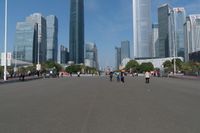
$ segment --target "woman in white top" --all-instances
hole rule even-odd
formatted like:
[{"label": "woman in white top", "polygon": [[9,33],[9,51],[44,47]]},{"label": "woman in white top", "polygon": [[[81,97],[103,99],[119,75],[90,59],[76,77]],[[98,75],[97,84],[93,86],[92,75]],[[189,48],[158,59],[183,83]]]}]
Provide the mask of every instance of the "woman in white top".
[{"label": "woman in white top", "polygon": [[146,83],[149,83],[150,75],[151,74],[147,71],[146,70],[145,75]]}]

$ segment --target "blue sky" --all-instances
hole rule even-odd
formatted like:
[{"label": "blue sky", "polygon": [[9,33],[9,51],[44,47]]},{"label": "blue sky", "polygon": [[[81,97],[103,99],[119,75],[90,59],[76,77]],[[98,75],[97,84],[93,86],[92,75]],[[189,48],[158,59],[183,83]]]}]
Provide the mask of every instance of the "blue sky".
[{"label": "blue sky", "polygon": [[[130,40],[132,45],[132,0],[85,0],[85,42],[96,42],[99,52],[99,58],[101,66],[107,66],[114,65],[114,47],[120,45],[121,40]],[[12,52],[15,36],[15,29],[16,23],[20,21],[24,21],[26,17],[33,13],[37,12],[41,13],[45,16],[52,14],[57,16],[59,21],[59,44],[62,44],[68,47],[69,33],[69,6],[70,0],[8,0],[9,7],[8,11],[9,15],[8,22],[8,50]],[[185,7],[188,14],[200,13],[200,0],[152,0],[152,21],[157,24],[157,7],[162,4],[167,3],[171,4],[174,7]],[[4,41],[4,0],[0,0],[0,51],[4,50],[3,49]]]}]

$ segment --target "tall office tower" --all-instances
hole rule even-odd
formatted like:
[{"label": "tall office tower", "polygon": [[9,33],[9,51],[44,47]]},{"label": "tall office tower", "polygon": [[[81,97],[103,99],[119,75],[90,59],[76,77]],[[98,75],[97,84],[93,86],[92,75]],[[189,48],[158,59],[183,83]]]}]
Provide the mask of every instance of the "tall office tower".
[{"label": "tall office tower", "polygon": [[56,16],[52,15],[46,17],[47,34],[47,58],[46,56],[47,60],[48,60],[52,61],[57,62],[58,44],[58,20]]},{"label": "tall office tower", "polygon": [[41,63],[46,61],[46,53],[47,49],[46,51],[47,45],[46,30],[46,19],[39,13],[35,13],[26,18],[26,22],[33,23],[33,24],[37,23],[38,25],[38,44],[39,58],[38,63]]},{"label": "tall office tower", "polygon": [[70,15],[70,26],[69,41],[70,59],[70,61],[74,61],[75,65],[76,64],[84,63],[84,0],[71,0]]},{"label": "tall office tower", "polygon": [[152,28],[151,17],[151,0],[133,0],[133,33],[134,37],[133,38],[134,42],[133,46],[134,50],[134,58],[139,58],[150,57],[150,53],[151,39],[151,33]]},{"label": "tall office tower", "polygon": [[[171,50],[169,51],[173,52],[170,54],[173,55],[181,57],[185,58],[184,57],[185,48],[184,43],[184,24],[186,20],[186,16],[185,9],[183,8],[173,8],[173,9],[170,14],[172,16],[170,17],[172,21],[171,28],[170,32],[173,32],[169,35],[173,35],[168,37],[171,37],[168,39],[172,40]],[[175,53],[174,51],[175,49]]]},{"label": "tall office tower", "polygon": [[97,68],[97,70],[99,66],[98,61],[98,51],[95,43],[86,43],[85,48],[85,65],[90,67]]},{"label": "tall office tower", "polygon": [[189,15],[186,19],[186,23],[184,24],[185,38],[184,36],[185,40],[185,60],[188,61],[189,61],[189,54],[195,52],[200,51],[200,14],[195,14],[193,15]]},{"label": "tall office tower", "polygon": [[26,22],[18,22],[16,26],[16,33],[14,53],[14,57],[17,61],[18,60],[30,63],[36,63],[37,61],[37,46],[38,48],[37,35],[38,31],[37,30],[37,24],[34,24]]},{"label": "tall office tower", "polygon": [[121,59],[121,48],[117,47],[115,47],[115,66],[116,68],[114,69],[118,70],[120,66],[122,60]]},{"label": "tall office tower", "polygon": [[170,33],[170,29],[169,25],[170,26],[172,22],[171,23],[172,18],[171,20],[169,16],[170,15],[172,8],[167,4],[165,4],[163,5],[158,8],[158,19],[159,35],[159,51],[158,56],[161,57],[170,57],[170,52],[169,50],[171,46],[170,43],[171,45],[171,40],[169,40],[169,36],[171,36]]},{"label": "tall office tower", "polygon": [[122,41],[121,44],[121,60],[125,59],[126,58],[130,58],[130,42],[128,41]]},{"label": "tall office tower", "polygon": [[69,53],[67,48],[64,47],[66,46],[60,45],[60,64],[67,64],[67,63],[69,60]]},{"label": "tall office tower", "polygon": [[152,40],[151,55],[153,57],[158,57],[158,56],[159,48],[158,50],[159,46],[158,33],[158,28],[159,30],[158,24],[153,24],[152,27]]}]

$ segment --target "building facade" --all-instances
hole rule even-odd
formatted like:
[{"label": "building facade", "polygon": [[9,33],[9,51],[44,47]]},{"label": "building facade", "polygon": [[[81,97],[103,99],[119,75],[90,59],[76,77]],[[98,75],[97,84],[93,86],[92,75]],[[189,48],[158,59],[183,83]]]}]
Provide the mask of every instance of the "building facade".
[{"label": "building facade", "polygon": [[35,13],[31,15],[26,18],[26,22],[28,22],[34,24],[38,24],[38,38],[37,36],[38,42],[38,47],[39,45],[38,50],[39,52],[38,57],[39,55],[38,60],[39,58],[38,63],[40,63],[45,62],[46,60],[46,56],[47,42],[47,38],[46,34],[47,36],[46,29],[46,19],[39,13]]},{"label": "building facade", "polygon": [[151,57],[158,57],[159,55],[158,56],[159,50],[159,46],[158,31],[159,29],[158,24],[153,24],[152,27],[152,45],[151,49],[152,47],[151,52]]},{"label": "building facade", "polygon": [[57,17],[53,15],[50,15],[46,17],[47,34],[47,54],[46,59],[52,61],[57,62],[58,48],[58,21]]},{"label": "building facade", "polygon": [[169,18],[172,8],[167,4],[163,4],[165,5],[161,5],[158,9],[158,19],[159,35],[159,50],[158,57],[170,57],[170,50],[169,52],[170,47],[170,43],[169,36],[171,36],[170,33],[170,29],[171,21],[170,16]]},{"label": "building facade", "polygon": [[186,23],[184,24],[185,38],[184,36],[185,40],[185,60],[188,61],[189,61],[189,55],[190,53],[194,53],[200,51],[200,14],[196,14],[192,15],[189,15],[186,19]]},{"label": "building facade", "polygon": [[119,47],[115,47],[115,69],[118,70],[121,64],[121,60],[122,62],[121,57],[121,48]]},{"label": "building facade", "polygon": [[98,51],[95,43],[86,43],[85,48],[85,65],[93,68],[97,68],[98,69],[99,68],[98,57]]},{"label": "building facade", "polygon": [[185,53],[184,36],[184,24],[186,20],[186,13],[184,8],[173,8],[171,14],[170,13],[171,17],[170,16],[171,20],[171,31],[170,29],[171,34],[169,35],[173,35],[168,39],[172,40],[171,42],[170,49],[170,53],[171,51],[170,55],[181,57],[185,58],[184,57]]},{"label": "building facade", "polygon": [[122,41],[121,44],[121,60],[123,60],[125,58],[130,58],[130,42],[128,41]]},{"label": "building facade", "polygon": [[75,65],[76,64],[84,63],[84,0],[71,0],[70,9],[70,24],[69,41],[70,59],[70,61],[74,61]]},{"label": "building facade", "polygon": [[133,35],[134,45],[133,43],[134,58],[137,58],[150,57],[151,45],[151,35],[152,31],[151,14],[151,0],[133,0]]},{"label": "building facade", "polygon": [[65,46],[61,45],[60,46],[60,64],[67,64],[69,60],[69,52],[67,48]]},{"label": "building facade", "polygon": [[16,26],[15,43],[14,47],[15,46],[13,54],[14,54],[14,59],[20,61],[31,63],[37,63],[37,56],[38,52],[37,50],[38,44],[37,40],[38,34],[37,36],[38,31],[38,27],[37,24],[30,23],[26,22],[18,22]]}]

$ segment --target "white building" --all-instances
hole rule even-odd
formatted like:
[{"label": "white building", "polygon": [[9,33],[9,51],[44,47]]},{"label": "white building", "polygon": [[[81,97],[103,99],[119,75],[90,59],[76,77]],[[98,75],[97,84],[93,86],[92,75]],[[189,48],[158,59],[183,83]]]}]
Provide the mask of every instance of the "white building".
[{"label": "white building", "polygon": [[150,57],[151,55],[151,45],[152,41],[151,36],[152,30],[151,13],[151,0],[133,0],[133,38],[134,42],[133,44],[134,58],[139,58]]}]

